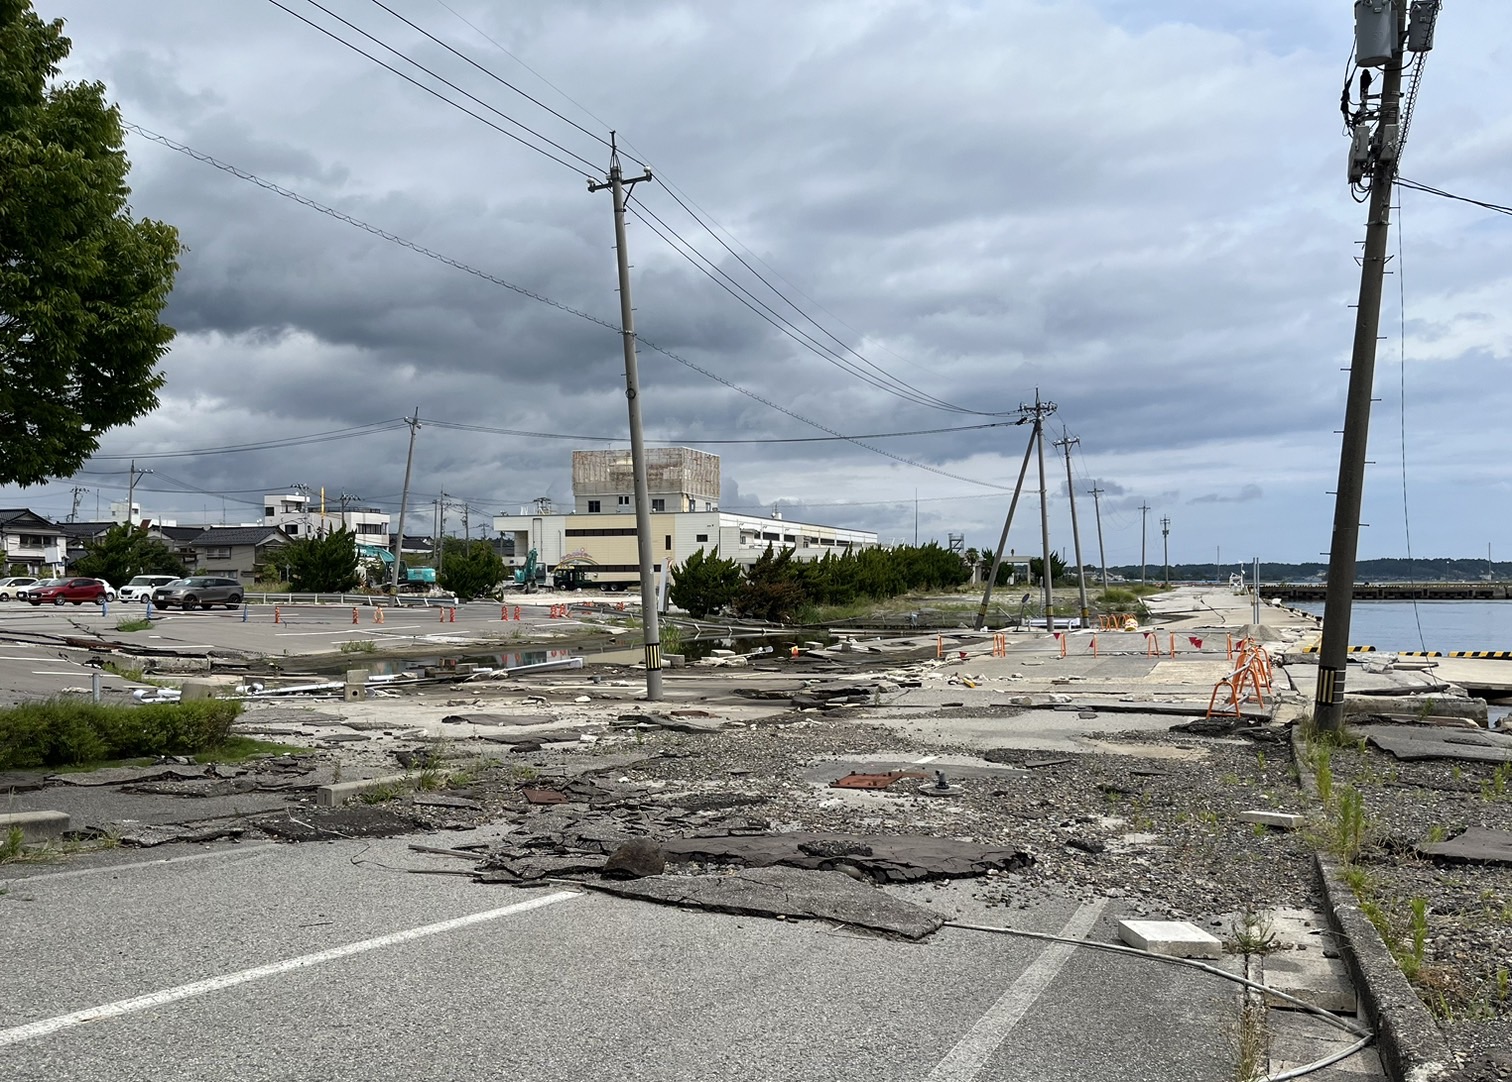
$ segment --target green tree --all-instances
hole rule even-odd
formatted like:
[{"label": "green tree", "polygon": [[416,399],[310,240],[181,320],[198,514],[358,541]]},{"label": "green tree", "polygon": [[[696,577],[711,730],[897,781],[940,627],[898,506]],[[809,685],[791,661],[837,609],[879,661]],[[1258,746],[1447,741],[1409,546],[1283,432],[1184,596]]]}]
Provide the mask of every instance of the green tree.
[{"label": "green tree", "polygon": [[156,368],[175,332],[158,320],[172,286],[180,247],[176,230],[161,222],[131,219],[126,159],[119,110],[106,104],[102,83],[53,83],[70,48],[61,20],[43,23],[28,0],[0,0],[0,483],[34,484],[74,473],[97,448],[101,434],[153,410],[164,379]]},{"label": "green tree", "polygon": [[103,579],[118,587],[140,574],[170,574],[182,576],[186,573],[185,565],[165,543],[150,536],[145,527],[123,523],[112,527],[98,537],[85,542],[85,554],[74,563],[72,569],[75,574]]},{"label": "green tree", "polygon": [[354,535],[344,528],[326,534],[298,539],[289,543],[282,552],[282,561],[287,566],[292,591],[318,593],[343,592],[354,588],[360,580],[359,561]]},{"label": "green tree", "polygon": [[683,609],[696,619],[718,612],[731,603],[740,588],[741,574],[738,562],[732,559],[721,559],[717,545],[711,554],[706,555],[702,547],[688,557],[681,566],[672,569],[673,581],[669,594],[672,603]]},{"label": "green tree", "polygon": [[480,540],[468,541],[462,538],[449,537],[444,539],[442,566],[437,575],[437,581],[442,588],[464,600],[487,595],[505,578],[504,562],[488,542]]},{"label": "green tree", "polygon": [[774,622],[790,622],[808,599],[799,580],[799,572],[793,562],[793,548],[786,548],[776,555],[770,543],[763,554],[749,570],[746,579],[732,601],[732,609],[738,616]]}]

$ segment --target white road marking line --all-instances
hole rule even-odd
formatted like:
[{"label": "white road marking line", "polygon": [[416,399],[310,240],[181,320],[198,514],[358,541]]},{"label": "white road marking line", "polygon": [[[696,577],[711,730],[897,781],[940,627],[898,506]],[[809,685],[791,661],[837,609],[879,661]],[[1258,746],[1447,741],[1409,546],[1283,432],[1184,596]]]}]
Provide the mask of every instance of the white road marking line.
[{"label": "white road marking line", "polygon": [[[927,1077],[927,1082],[964,1082],[973,1079],[1054,979],[1075,948],[1071,944],[1052,943],[1019,977],[940,1061]],[[1105,898],[1078,908],[1060,932],[1061,937],[1082,939],[1096,922],[1106,904]]]},{"label": "white road marking line", "polygon": [[914,761],[912,765],[920,765],[932,762],[938,760],[940,755],[928,755]]},{"label": "white road marking line", "polygon": [[12,886],[47,881],[76,878],[105,873],[161,867],[172,864],[201,861],[231,856],[245,856],[272,851],[280,847],[276,842],[260,845],[246,846],[169,858],[162,858],[53,873],[4,879],[0,881]]},{"label": "white road marking line", "polygon": [[[323,635],[329,635],[333,636],[354,634],[350,631],[350,626],[362,626],[360,625],[349,625],[341,630],[331,629],[321,631],[305,632],[278,632],[283,637],[299,637]],[[391,625],[385,624],[376,626],[385,628],[385,632],[373,632],[373,634],[382,635],[388,631],[409,630],[420,627],[425,625]]]},{"label": "white road marking line", "polygon": [[162,1006],[177,1001],[315,965],[512,915],[581,896],[579,892],[562,891],[495,909],[390,934],[291,959],[190,983],[0,1031],[0,1047],[43,1037],[72,1027]]},{"label": "white road marking line", "polygon": [[32,671],[32,675],[78,676],[84,672],[88,671],[88,667],[81,667],[75,670],[61,671]]}]

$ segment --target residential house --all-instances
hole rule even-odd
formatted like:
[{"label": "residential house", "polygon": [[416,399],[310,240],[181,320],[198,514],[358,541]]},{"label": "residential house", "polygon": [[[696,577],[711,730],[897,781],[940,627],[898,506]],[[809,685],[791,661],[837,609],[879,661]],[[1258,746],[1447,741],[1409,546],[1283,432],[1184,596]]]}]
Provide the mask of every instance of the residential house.
[{"label": "residential house", "polygon": [[189,543],[194,555],[194,573],[235,578],[250,583],[256,579],[256,569],[276,558],[276,550],[290,543],[290,537],[276,525],[257,526],[214,526],[206,528]]},{"label": "residential house", "polygon": [[30,573],[42,576],[61,574],[65,563],[66,543],[64,532],[55,524],[26,508],[0,509],[0,549],[6,570],[15,565],[24,566]]}]

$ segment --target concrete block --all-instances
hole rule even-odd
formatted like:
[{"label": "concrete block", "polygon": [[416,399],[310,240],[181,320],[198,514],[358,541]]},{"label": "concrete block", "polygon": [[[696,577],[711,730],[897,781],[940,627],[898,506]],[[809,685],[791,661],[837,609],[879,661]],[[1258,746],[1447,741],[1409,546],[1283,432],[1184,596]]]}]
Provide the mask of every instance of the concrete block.
[{"label": "concrete block", "polygon": [[0,813],[0,836],[7,836],[12,828],[19,827],[25,842],[37,842],[59,837],[70,829],[71,821],[67,812],[40,810],[9,813]]},{"label": "concrete block", "polygon": [[400,774],[374,778],[335,783],[321,786],[316,789],[316,797],[317,807],[333,807],[342,805],[348,800],[366,791],[395,785],[413,788],[418,776],[410,774]]},{"label": "concrete block", "polygon": [[1305,823],[1305,816],[1261,809],[1241,811],[1237,816],[1240,821],[1261,824],[1283,830],[1293,830],[1300,829]]},{"label": "concrete block", "polygon": [[1222,956],[1222,944],[1220,940],[1190,922],[1176,921],[1120,920],[1117,927],[1119,937],[1125,944],[1150,953],[1189,958],[1217,958]]},{"label": "concrete block", "polygon": [[681,668],[685,666],[685,656],[680,654],[672,654],[668,653],[661,656],[665,667],[670,668]]},{"label": "concrete block", "polygon": [[366,701],[366,685],[369,673],[367,669],[347,670],[344,688],[344,701],[349,702]]},{"label": "concrete block", "polygon": [[213,681],[203,680],[185,680],[181,686],[180,702],[184,702],[209,699],[214,698],[217,686]]}]

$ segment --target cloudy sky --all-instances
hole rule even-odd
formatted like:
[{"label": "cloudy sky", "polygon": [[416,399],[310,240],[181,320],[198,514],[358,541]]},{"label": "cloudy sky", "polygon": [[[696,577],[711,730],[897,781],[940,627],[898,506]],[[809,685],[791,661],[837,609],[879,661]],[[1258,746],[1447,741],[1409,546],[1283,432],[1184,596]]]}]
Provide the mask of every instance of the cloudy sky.
[{"label": "cloudy sky", "polygon": [[[103,80],[126,120],[490,277],[466,273],[142,137],[129,134],[134,212],[176,224],[187,249],[165,320],[177,328],[158,410],[105,438],[100,455],[74,479],[0,496],[61,518],[79,487],[81,519],[125,496],[129,459],[155,471],[137,483],[144,514],[183,522],[255,520],[264,494],[299,483],[398,511],[408,430],[399,419],[420,410],[411,513],[425,533],[438,492],[470,504],[472,528],[543,495],[570,503],[570,450],[627,444],[610,195],[586,190],[608,167],[607,131],[618,129],[629,174],[649,163],[657,180],[636,187],[628,231],[639,334],[642,383],[647,438],[722,454],[725,507],[876,530],[886,539],[995,544],[1028,436],[1014,412],[1038,394],[1058,405],[1050,430],[1080,438],[1071,461],[1086,558],[1098,560],[1091,488],[1099,486],[1108,563],[1138,562],[1144,504],[1152,564],[1168,517],[1171,561],[1316,560],[1328,545],[1365,213],[1347,189],[1338,100],[1353,37],[1349,0],[1216,4],[1206,0],[762,0],[758,2],[383,0],[441,46],[373,1],[35,0],[40,15],[64,19],[74,46],[66,77]],[[1444,556],[1512,555],[1511,453],[1512,218],[1407,190],[1387,283],[1360,556]],[[1495,204],[1512,202],[1512,53],[1499,0],[1447,0],[1426,66],[1402,175]],[[1051,547],[1071,554],[1065,459],[1049,448]],[[1033,469],[1010,544],[1038,550],[1038,483]],[[294,16],[351,42],[484,119],[447,104]],[[385,44],[475,97],[472,101],[390,52]]]}]

